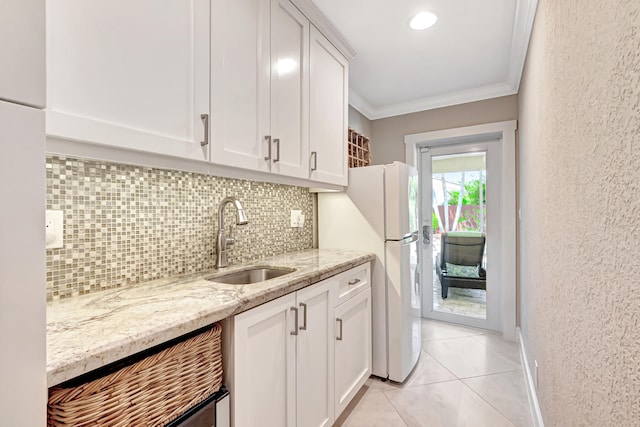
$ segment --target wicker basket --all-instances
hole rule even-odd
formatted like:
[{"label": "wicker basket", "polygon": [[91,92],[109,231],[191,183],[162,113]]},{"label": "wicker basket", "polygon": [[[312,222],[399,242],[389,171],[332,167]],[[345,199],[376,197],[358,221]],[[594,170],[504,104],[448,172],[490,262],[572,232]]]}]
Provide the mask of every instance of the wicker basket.
[{"label": "wicker basket", "polygon": [[218,390],[222,383],[221,327],[216,324],[208,330],[162,350],[132,364],[94,380],[76,386],[56,387],[49,390],[48,413],[48,426],[163,426],[175,419],[191,407],[199,403]]}]

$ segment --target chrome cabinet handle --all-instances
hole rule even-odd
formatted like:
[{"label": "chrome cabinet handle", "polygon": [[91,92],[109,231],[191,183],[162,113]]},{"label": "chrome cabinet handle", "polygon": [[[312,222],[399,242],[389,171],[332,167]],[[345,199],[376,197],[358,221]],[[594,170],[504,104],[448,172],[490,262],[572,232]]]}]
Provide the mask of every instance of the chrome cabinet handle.
[{"label": "chrome cabinet handle", "polygon": [[294,311],[295,315],[295,323],[294,330],[289,333],[292,335],[298,335],[298,308],[296,307],[290,307],[291,311]]},{"label": "chrome cabinet handle", "polygon": [[311,167],[311,171],[313,171],[317,170],[317,152],[313,151],[312,150],[311,154],[313,161],[313,166]]},{"label": "chrome cabinet handle", "polygon": [[340,318],[336,318],[336,321],[339,322],[339,336],[335,338],[338,342],[339,341],[343,340],[343,336],[342,338],[343,332],[343,320]]},{"label": "chrome cabinet handle", "polygon": [[348,285],[354,285],[360,282],[360,279],[355,279],[353,280],[348,282]]},{"label": "chrome cabinet handle", "polygon": [[299,329],[302,330],[306,330],[307,328],[307,304],[305,303],[301,303],[298,305],[304,309],[303,314],[303,326],[300,326]]},{"label": "chrome cabinet handle", "polygon": [[266,135],[265,137],[264,135],[264,139],[267,143],[268,149],[268,155],[265,157],[264,158],[265,161],[269,161],[271,158],[272,153],[271,152],[271,137],[270,135]]},{"label": "chrome cabinet handle", "polygon": [[209,114],[201,114],[201,120],[203,121],[204,129],[204,140],[200,142],[202,147],[209,145]]},{"label": "chrome cabinet handle", "polygon": [[274,144],[276,144],[276,156],[273,160],[274,163],[278,163],[276,162],[280,161],[280,140],[281,139],[277,138],[273,140]]}]

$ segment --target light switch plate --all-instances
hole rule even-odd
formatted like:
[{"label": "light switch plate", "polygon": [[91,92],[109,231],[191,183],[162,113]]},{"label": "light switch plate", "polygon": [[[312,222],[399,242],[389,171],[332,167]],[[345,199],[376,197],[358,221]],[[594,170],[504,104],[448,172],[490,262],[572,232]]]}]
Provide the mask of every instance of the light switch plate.
[{"label": "light switch plate", "polygon": [[46,222],[45,226],[46,230],[46,249],[62,248],[64,244],[64,221],[63,216],[64,212],[61,210],[46,210]]}]

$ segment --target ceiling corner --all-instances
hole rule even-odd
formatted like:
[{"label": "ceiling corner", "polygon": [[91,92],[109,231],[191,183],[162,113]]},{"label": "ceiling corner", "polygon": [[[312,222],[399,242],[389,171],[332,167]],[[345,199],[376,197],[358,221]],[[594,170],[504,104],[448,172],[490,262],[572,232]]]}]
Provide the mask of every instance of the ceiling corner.
[{"label": "ceiling corner", "polygon": [[536,12],[538,0],[517,0],[516,9],[514,20],[514,26],[511,50],[511,55],[507,80],[513,87],[516,93],[518,92],[526,58]]},{"label": "ceiling corner", "polygon": [[363,98],[360,94],[350,87],[349,90],[349,103],[352,107],[358,111],[368,119],[371,120],[375,119],[375,113],[376,109]]}]

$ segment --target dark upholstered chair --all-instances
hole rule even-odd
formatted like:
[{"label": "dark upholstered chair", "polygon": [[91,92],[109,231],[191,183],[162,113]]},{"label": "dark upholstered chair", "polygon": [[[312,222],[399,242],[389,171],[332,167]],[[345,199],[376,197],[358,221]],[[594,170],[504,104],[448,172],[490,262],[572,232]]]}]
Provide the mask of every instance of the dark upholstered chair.
[{"label": "dark upholstered chair", "polygon": [[[486,272],[482,265],[486,239],[484,233],[464,232],[451,232],[449,233],[443,233],[441,237],[441,252],[436,262],[436,269],[439,277],[443,299],[448,298],[448,287],[462,288],[481,289],[486,290]],[[455,276],[448,272],[446,263],[462,266],[478,267],[478,278],[470,277],[463,277]]]}]

